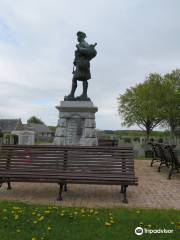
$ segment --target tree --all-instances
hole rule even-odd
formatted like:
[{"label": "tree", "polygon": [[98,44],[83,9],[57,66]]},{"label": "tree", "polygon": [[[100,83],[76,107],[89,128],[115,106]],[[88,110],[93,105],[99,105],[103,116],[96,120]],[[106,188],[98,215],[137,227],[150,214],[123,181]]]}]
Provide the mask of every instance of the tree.
[{"label": "tree", "polygon": [[33,116],[31,117],[27,120],[28,125],[29,124],[33,123],[44,124],[44,123],[41,119],[36,117],[37,116]]},{"label": "tree", "polygon": [[155,73],[149,75],[146,79],[144,83],[139,84],[126,90],[125,94],[119,96],[118,101],[119,106],[118,110],[123,119],[123,125],[129,127],[134,125],[138,125],[142,130],[146,132],[147,138],[149,139],[150,134],[155,127],[159,125],[162,120],[162,112],[161,114],[163,104],[162,100],[164,96],[163,87],[163,80],[160,74]]},{"label": "tree", "polygon": [[180,70],[178,69],[169,73],[164,76],[164,80],[163,82],[165,94],[164,100],[163,115],[164,120],[163,123],[164,123],[170,127],[171,141],[173,143],[175,143],[175,130],[179,125],[180,127]]}]

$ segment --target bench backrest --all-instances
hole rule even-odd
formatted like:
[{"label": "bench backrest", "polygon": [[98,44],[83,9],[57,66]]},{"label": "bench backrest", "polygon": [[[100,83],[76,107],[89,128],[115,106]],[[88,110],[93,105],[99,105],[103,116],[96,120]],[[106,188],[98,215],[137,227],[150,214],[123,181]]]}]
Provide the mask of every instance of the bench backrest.
[{"label": "bench backrest", "polygon": [[161,158],[161,154],[158,146],[156,143],[149,142],[148,144],[151,146],[155,160],[157,157],[158,159]]},{"label": "bench backrest", "polygon": [[166,145],[159,143],[156,144],[156,145],[159,150],[159,152],[161,156],[162,161],[163,161],[168,164],[169,163],[171,162],[171,156],[169,151],[170,150],[166,148]]},{"label": "bench backrest", "polygon": [[180,166],[180,162],[178,161],[178,157],[177,157],[175,152],[174,151],[172,146],[170,145],[166,145],[165,147],[169,153],[170,159],[172,164],[176,166]]},{"label": "bench backrest", "polygon": [[73,146],[69,147],[65,146],[35,145],[29,146],[15,145],[5,145],[1,147],[0,154],[0,171],[15,171],[48,172],[50,173],[55,172],[88,172],[102,174],[117,174],[122,173],[131,175],[135,173],[134,172],[133,149],[131,146],[111,147],[81,147]]},{"label": "bench backrest", "polygon": [[114,139],[103,139],[99,138],[98,141],[98,146],[118,146],[118,140]]}]

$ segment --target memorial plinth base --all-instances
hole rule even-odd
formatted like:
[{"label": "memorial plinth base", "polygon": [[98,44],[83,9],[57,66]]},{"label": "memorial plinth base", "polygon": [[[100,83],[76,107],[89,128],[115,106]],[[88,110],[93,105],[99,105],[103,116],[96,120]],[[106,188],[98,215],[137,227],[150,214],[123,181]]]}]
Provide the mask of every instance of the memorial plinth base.
[{"label": "memorial plinth base", "polygon": [[55,107],[58,109],[59,113],[59,117],[58,124],[55,135],[54,142],[55,145],[69,145],[90,146],[97,146],[96,125],[95,118],[95,114],[98,110],[98,108],[94,106],[92,102],[90,101],[61,101],[59,106]]}]

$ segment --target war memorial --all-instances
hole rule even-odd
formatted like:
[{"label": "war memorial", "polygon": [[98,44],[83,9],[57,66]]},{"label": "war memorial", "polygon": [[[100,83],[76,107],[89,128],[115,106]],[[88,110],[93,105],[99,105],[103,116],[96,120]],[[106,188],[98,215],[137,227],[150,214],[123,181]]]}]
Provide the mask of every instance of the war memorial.
[{"label": "war memorial", "polygon": [[[70,94],[64,97],[64,101],[61,101],[59,106],[55,107],[58,109],[59,113],[58,127],[57,127],[55,135],[54,144],[59,145],[71,145],[90,146],[94,146],[98,145],[96,133],[96,126],[95,113],[99,110],[93,103],[87,94],[88,86],[88,80],[91,79],[90,65],[90,61],[96,56],[97,52],[95,48],[96,44],[89,44],[85,41],[86,35],[84,32],[78,31],[77,36],[78,44],[76,45],[75,56],[73,64],[73,72],[72,86]],[[75,93],[77,86],[77,81],[82,82],[83,91],[81,95],[75,97]]]}]

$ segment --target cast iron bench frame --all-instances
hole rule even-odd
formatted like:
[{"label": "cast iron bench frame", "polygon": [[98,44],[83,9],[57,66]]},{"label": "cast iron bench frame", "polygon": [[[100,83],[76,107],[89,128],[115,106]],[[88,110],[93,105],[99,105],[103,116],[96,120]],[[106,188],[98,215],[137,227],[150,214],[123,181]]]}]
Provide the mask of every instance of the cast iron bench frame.
[{"label": "cast iron bench frame", "polygon": [[160,162],[161,164],[162,159],[161,154],[157,145],[157,143],[148,142],[150,143],[148,143],[151,147],[153,152],[153,156],[150,166],[152,167],[154,163]]}]

